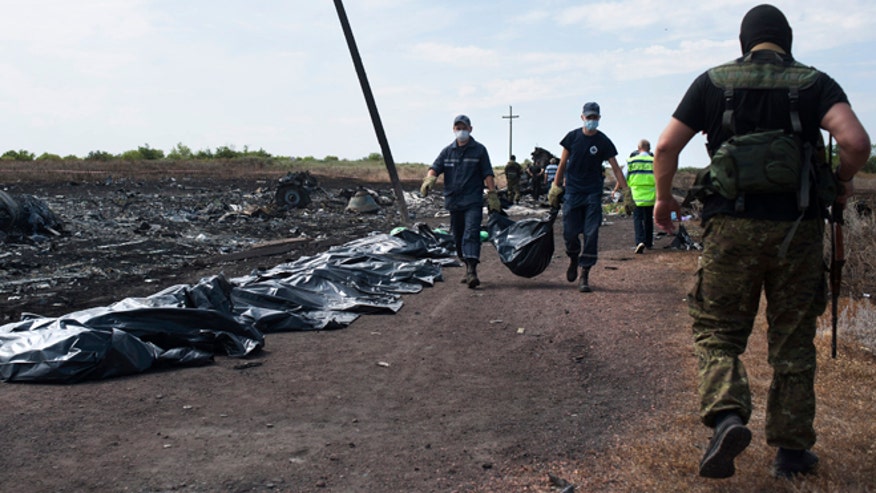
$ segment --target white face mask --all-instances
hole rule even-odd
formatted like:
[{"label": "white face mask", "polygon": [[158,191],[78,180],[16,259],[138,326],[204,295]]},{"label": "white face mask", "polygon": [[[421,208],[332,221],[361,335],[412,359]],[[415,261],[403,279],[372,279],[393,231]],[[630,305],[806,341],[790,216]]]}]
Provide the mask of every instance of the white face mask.
[{"label": "white face mask", "polygon": [[465,142],[469,140],[470,136],[470,132],[467,130],[457,130],[453,132],[455,136],[458,141]]}]

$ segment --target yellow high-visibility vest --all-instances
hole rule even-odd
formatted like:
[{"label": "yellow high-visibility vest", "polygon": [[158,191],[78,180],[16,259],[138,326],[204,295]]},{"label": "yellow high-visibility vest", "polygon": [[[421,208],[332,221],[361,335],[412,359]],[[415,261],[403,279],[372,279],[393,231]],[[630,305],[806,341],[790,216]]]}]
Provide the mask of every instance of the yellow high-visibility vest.
[{"label": "yellow high-visibility vest", "polygon": [[656,188],[653,170],[653,156],[641,153],[627,159],[627,169],[628,173],[627,182],[631,190],[633,200],[637,206],[654,206],[656,199]]}]

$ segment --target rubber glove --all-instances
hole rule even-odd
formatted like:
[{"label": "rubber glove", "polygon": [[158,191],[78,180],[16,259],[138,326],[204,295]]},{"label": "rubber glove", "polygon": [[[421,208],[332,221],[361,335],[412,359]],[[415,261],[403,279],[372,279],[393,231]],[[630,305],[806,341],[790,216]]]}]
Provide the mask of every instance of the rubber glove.
[{"label": "rubber glove", "polygon": [[491,190],[487,192],[487,207],[489,212],[501,212],[502,210],[501,203],[496,190]]},{"label": "rubber glove", "polygon": [[564,192],[564,188],[559,186],[553,183],[548,193],[548,201],[551,207],[557,209],[560,207],[560,200]]},{"label": "rubber glove", "polygon": [[437,180],[437,177],[432,175],[427,175],[424,180],[421,186],[420,191],[422,197],[426,197],[429,193],[429,192],[434,186]]}]

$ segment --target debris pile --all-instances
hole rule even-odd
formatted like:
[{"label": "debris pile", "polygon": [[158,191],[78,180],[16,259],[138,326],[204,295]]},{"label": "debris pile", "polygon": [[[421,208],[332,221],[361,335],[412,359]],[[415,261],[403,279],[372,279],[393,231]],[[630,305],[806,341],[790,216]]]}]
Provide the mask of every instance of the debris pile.
[{"label": "debris pile", "polygon": [[[393,190],[369,187],[355,179],[326,179],[324,184],[303,172],[280,178],[254,178],[242,179],[207,177],[166,178],[145,180],[110,177],[93,181],[7,184],[0,210],[0,225],[22,209],[8,206],[14,196],[16,206],[22,196],[37,197],[42,204],[42,224],[57,231],[59,235],[29,227],[14,236],[4,234],[0,254],[0,324],[18,321],[24,313],[58,316],[73,308],[107,305],[124,296],[148,296],[160,287],[182,283],[190,284],[206,276],[222,272],[232,277],[260,268],[314,254],[375,232],[388,232],[401,224]],[[421,198],[418,192],[405,192],[411,222],[430,220],[438,226],[446,215],[440,193]],[[306,190],[307,206],[283,209],[277,205],[277,192],[287,182]],[[518,205],[507,211],[516,216],[544,212]]]},{"label": "debris pile", "polygon": [[[388,231],[400,224],[392,191],[369,190],[380,209],[362,214],[347,210],[350,198],[361,188],[355,182],[337,182],[341,187],[328,189],[307,178],[308,206],[284,210],[276,206],[277,181],[269,179],[167,178],[156,180],[108,178],[91,182],[11,183],[0,190],[0,324],[19,320],[22,313],[61,314],[71,305],[109,303],[126,294],[146,295],[161,286],[190,281],[200,270],[213,272],[236,267],[251,252],[254,257],[282,254],[281,260],[312,254],[376,231]],[[119,294],[112,284],[125,284],[127,292]]]},{"label": "debris pile", "polygon": [[25,237],[37,242],[46,240],[46,235],[61,236],[62,223],[58,217],[45,202],[31,195],[26,194],[14,197],[0,190],[0,243],[5,242],[22,241]]}]

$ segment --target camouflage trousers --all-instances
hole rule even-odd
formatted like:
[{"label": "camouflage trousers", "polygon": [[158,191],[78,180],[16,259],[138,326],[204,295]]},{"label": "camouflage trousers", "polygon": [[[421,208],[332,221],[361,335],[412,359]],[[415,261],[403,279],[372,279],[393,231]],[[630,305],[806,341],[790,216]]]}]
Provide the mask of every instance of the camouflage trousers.
[{"label": "camouflage trousers", "polygon": [[749,383],[745,368],[739,357],[745,351],[763,290],[766,300],[768,359],[774,374],[767,397],[766,436],[768,445],[797,449],[810,449],[816,439],[813,424],[815,413],[814,379],[816,367],[815,335],[817,318],[827,307],[827,290],[823,252],[824,223],[820,220],[802,221],[794,235],[785,258],[779,258],[779,250],[793,223],[717,216],[708,221],[703,237],[704,249],[693,290],[688,296],[689,311],[693,319],[693,338],[698,364],[700,416],[705,425],[713,427],[716,414],[726,410],[738,412],[746,424],[751,417],[752,407]]},{"label": "camouflage trousers", "polygon": [[507,179],[507,185],[508,199],[513,203],[518,203],[520,199],[520,181],[519,178]]}]

